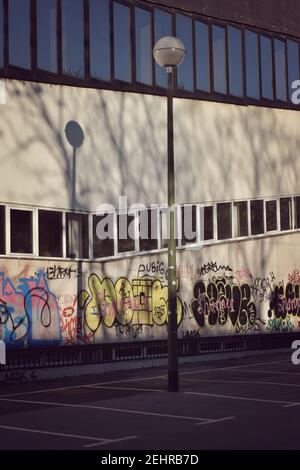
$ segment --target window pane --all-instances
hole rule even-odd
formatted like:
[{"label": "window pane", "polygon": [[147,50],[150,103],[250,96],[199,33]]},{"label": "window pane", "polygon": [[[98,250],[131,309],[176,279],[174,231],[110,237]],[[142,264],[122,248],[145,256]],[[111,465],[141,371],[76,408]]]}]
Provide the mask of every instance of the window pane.
[{"label": "window pane", "polygon": [[219,93],[226,94],[227,92],[226,67],[226,58],[225,35],[225,29],[221,27],[213,25],[212,28],[213,54],[213,64],[214,86],[214,91]]},{"label": "window pane", "polygon": [[37,0],[37,64],[40,69],[52,72],[57,72],[57,44],[56,33],[57,35],[56,18],[57,13],[56,8],[56,0]]},{"label": "window pane", "polygon": [[236,202],[233,206],[235,215],[234,219],[235,223],[235,237],[243,237],[248,236],[248,204],[245,200],[240,202]]},{"label": "window pane", "polygon": [[121,253],[126,252],[135,251],[135,243],[134,236],[135,232],[134,227],[134,219],[135,219],[133,215],[124,214],[120,214],[117,216],[118,224],[118,252]]},{"label": "window pane", "polygon": [[287,92],[286,69],[286,61],[285,42],[280,40],[275,39],[274,42],[275,66],[276,91],[276,97],[278,100],[287,101]]},{"label": "window pane", "polygon": [[251,98],[258,99],[260,98],[259,73],[259,65],[258,42],[258,34],[245,30],[245,38],[246,60],[246,68],[247,90],[247,96]]},{"label": "window pane", "polygon": [[177,69],[177,87],[185,90],[192,91],[194,90],[193,73],[193,51],[192,28],[192,20],[185,16],[177,14],[176,17],[176,35],[183,43],[186,49],[186,54],[183,62]]},{"label": "window pane", "polygon": [[4,206],[0,206],[0,254],[5,254],[5,213],[5,208]]},{"label": "window pane", "polygon": [[296,42],[288,40],[287,43],[288,66],[288,73],[289,95],[291,101],[291,96],[294,91],[292,88],[292,85],[293,81],[298,80],[300,79],[299,62],[299,46]]},{"label": "window pane", "polygon": [[182,245],[190,244],[192,243],[196,243],[197,237],[196,238],[197,226],[197,206],[183,206],[181,209],[182,232]]},{"label": "window pane", "polygon": [[63,71],[64,74],[80,78],[83,78],[85,74],[84,59],[84,25],[83,4],[83,0],[62,0],[62,49]]},{"label": "window pane", "polygon": [[195,36],[196,58],[196,85],[197,89],[207,92],[211,92],[210,79],[210,62],[209,39],[209,27],[205,24],[195,20]]},{"label": "window pane", "polygon": [[271,201],[266,201],[266,230],[269,231],[273,231],[277,230],[277,202],[278,201],[275,200]]},{"label": "window pane", "polygon": [[67,257],[74,258],[89,258],[89,249],[88,242],[89,238],[88,233],[88,215],[80,214],[66,214],[67,230]]},{"label": "window pane", "polygon": [[110,4],[109,0],[89,0],[89,22],[90,44],[90,73],[93,78],[100,79],[106,81],[110,81],[111,77],[110,48],[110,10],[109,6]]},{"label": "window pane", "polygon": [[255,200],[257,201],[252,201],[250,202],[251,212],[251,233],[252,235],[256,235],[264,233],[264,201],[262,200]]},{"label": "window pane", "polygon": [[291,230],[292,228],[292,199],[290,198],[281,198],[280,201],[280,227],[282,231],[287,230]]},{"label": "window pane", "polygon": [[[168,13],[157,9],[156,8],[154,12],[155,30],[155,43],[161,38],[165,36],[172,36],[172,16]],[[156,84],[161,87],[166,88],[167,86],[167,74],[163,68],[156,64],[155,68],[156,78]]]},{"label": "window pane", "polygon": [[243,66],[242,43],[242,33],[239,29],[229,26],[228,29],[228,46],[229,86],[229,90],[230,94],[234,96],[243,97]]},{"label": "window pane", "polygon": [[0,67],[2,68],[4,64],[4,24],[3,5],[3,0],[0,0]]},{"label": "window pane", "polygon": [[262,97],[268,99],[273,100],[274,96],[273,95],[273,71],[272,48],[272,44],[271,39],[260,35],[261,68],[262,86]]},{"label": "window pane", "polygon": [[217,204],[217,221],[218,239],[221,240],[225,239],[232,238],[232,217],[231,204],[229,203],[220,203],[222,204]]},{"label": "window pane", "polygon": [[152,83],[152,52],[151,17],[151,13],[143,9],[135,7],[135,28],[136,50],[136,75],[137,81],[143,83],[151,85]]},{"label": "window pane", "polygon": [[43,210],[39,210],[39,256],[56,257],[62,257],[62,214],[59,212]]},{"label": "window pane", "polygon": [[144,251],[153,250],[158,248],[158,241],[157,237],[158,233],[157,216],[157,210],[144,210],[140,212],[139,217],[140,228],[139,235],[140,233],[139,240],[140,251]]},{"label": "window pane", "polygon": [[114,68],[115,78],[127,82],[131,82],[132,78],[131,73],[131,50],[130,27],[130,9],[127,7],[118,3],[114,2]]},{"label": "window pane", "polygon": [[8,4],[9,20],[9,64],[26,69],[30,69],[31,65],[30,54],[30,0],[9,0]]},{"label": "window pane", "polygon": [[33,236],[32,211],[27,211],[17,210],[11,209],[10,214],[11,236],[11,253],[26,253],[28,254],[33,253]]},{"label": "window pane", "polygon": [[93,257],[98,258],[112,256],[114,255],[114,213],[97,216],[93,216]]},{"label": "window pane", "polygon": [[295,228],[298,229],[300,228],[300,197],[296,197],[294,198],[294,202],[295,220]]},{"label": "window pane", "polygon": [[161,244],[161,248],[167,248],[168,246],[168,211],[166,210],[162,210],[164,211],[160,211],[160,234]]},{"label": "window pane", "polygon": [[201,236],[201,240],[210,240],[214,239],[214,221],[213,206],[206,206],[200,208],[200,222]]}]

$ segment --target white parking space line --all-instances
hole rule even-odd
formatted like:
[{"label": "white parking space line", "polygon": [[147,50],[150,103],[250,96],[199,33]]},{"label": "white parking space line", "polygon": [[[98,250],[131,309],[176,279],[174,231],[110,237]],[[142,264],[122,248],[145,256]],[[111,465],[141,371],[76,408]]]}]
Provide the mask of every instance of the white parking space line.
[{"label": "white parking space line", "polygon": [[50,402],[31,400],[26,400],[7,398],[0,398],[0,401],[7,402],[29,404],[35,404],[40,405],[62,407],[66,407],[82,409],[89,409],[105,411],[109,411],[118,413],[122,413],[140,415],[150,416],[162,418],[180,419],[184,420],[193,421],[211,421],[211,418],[202,418],[190,416],[176,415],[170,414],[149,412],[143,411],[133,410],[118,408],[106,407],[94,405],[80,404],[75,404],[55,402]]},{"label": "white parking space line", "polygon": [[[179,373],[180,376],[190,375],[197,374],[203,374],[208,372],[221,371],[225,371],[244,370],[240,368],[247,367],[254,367],[258,365],[278,364],[287,362],[285,360],[279,360],[281,361],[262,362],[250,364],[242,364],[234,366],[217,367],[206,369],[193,370]],[[85,384],[77,385],[60,387],[56,387],[23,392],[9,393],[0,395],[0,398],[8,397],[12,397],[23,396],[42,393],[53,392],[68,390],[81,388],[85,386]],[[122,379],[110,381],[100,382],[90,384],[86,384],[87,385],[95,386],[98,385],[108,385],[122,383],[127,383],[144,381],[162,379],[166,379],[168,375],[164,374],[162,375],[141,377],[130,379]],[[286,374],[291,374],[296,375],[296,373],[286,372]]]},{"label": "white parking space line", "polygon": [[95,441],[92,444],[86,445],[83,447],[106,445],[104,444],[109,444],[126,440],[136,439],[139,436],[127,436],[122,438],[116,439],[106,439],[98,437],[94,437],[82,435],[63,433],[48,431],[20,427],[16,427],[4,425],[0,425],[0,429],[10,430],[12,431],[32,433],[43,435],[48,435],[58,437],[70,438],[75,439]]},{"label": "white parking space line", "polygon": [[96,442],[91,444],[87,444],[83,446],[86,448],[89,448],[103,445],[108,444],[112,444],[124,441],[135,439],[139,438],[139,436],[127,436],[129,437],[125,437],[117,439],[110,440],[107,442]]},{"label": "white parking space line", "polygon": [[300,384],[295,384],[278,382],[260,381],[253,381],[233,380],[227,380],[219,379],[221,380],[215,379],[200,379],[186,378],[185,381],[189,382],[202,383],[200,382],[211,383],[209,382],[216,383],[230,383],[235,384],[233,383],[240,384],[253,384],[278,386],[293,387],[300,387]]},{"label": "white parking space line", "polygon": [[213,424],[221,422],[230,420],[235,419],[235,417],[229,416],[230,417],[226,417],[217,419],[213,419],[208,422],[200,423],[196,423],[197,426],[202,425]]},{"label": "white parking space line", "polygon": [[296,402],[285,401],[277,400],[272,400],[257,398],[247,397],[235,396],[219,394],[214,394],[198,392],[189,391],[185,391],[182,393],[190,395],[197,395],[206,397],[211,398],[220,398],[225,399],[240,400],[247,401],[260,402],[274,404],[280,404],[285,406],[288,405],[294,405],[292,406],[300,405],[300,403]]},{"label": "white parking space line", "polygon": [[146,388],[126,387],[122,387],[118,386],[114,387],[113,386],[109,386],[103,385],[105,386],[99,385],[86,385],[83,387],[87,388],[100,389],[114,390],[133,391],[152,392],[162,392],[167,393],[167,390],[161,389],[151,389]]},{"label": "white parking space line", "polygon": [[300,373],[296,372],[281,371],[271,370],[260,370],[254,369],[256,370],[243,369],[238,370],[241,372],[260,373],[268,374],[287,375],[291,375],[297,377],[297,376],[300,377]]}]

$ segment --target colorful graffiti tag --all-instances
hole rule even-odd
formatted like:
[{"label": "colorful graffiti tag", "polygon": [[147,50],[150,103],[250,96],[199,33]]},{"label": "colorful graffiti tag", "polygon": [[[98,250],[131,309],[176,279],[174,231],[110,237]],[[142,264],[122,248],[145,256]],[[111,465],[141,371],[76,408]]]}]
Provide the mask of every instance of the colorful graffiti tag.
[{"label": "colorful graffiti tag", "polygon": [[[132,277],[112,277],[89,272],[88,267],[76,269],[76,265],[63,265],[54,273],[47,268],[39,270],[21,267],[17,275],[16,269],[0,268],[0,338],[13,348],[24,347],[88,344],[104,341],[117,341],[167,337],[168,307],[167,268],[161,260],[143,264],[138,264],[130,271],[137,275]],[[300,285],[298,268],[286,275],[287,282],[277,279],[273,271],[263,276],[254,276],[246,266],[235,270],[228,264],[214,262],[203,264],[199,267],[194,263],[183,264],[177,272],[177,320],[180,336],[201,336],[217,334],[225,335],[253,333],[284,333],[300,328]]]},{"label": "colorful graffiti tag", "polygon": [[2,333],[2,338],[8,344],[12,344],[16,346],[47,344],[56,345],[61,344],[60,314],[56,297],[50,290],[43,271],[40,271],[35,277],[19,278],[18,281],[14,281],[3,272],[0,272],[0,326]]},{"label": "colorful graffiti tag", "polygon": [[[84,313],[85,322],[90,331],[96,332],[102,321],[105,326],[110,328],[117,323],[119,325],[153,325],[162,326],[168,322],[168,290],[159,279],[147,278],[138,278],[131,281],[124,277],[119,278],[114,284],[110,278],[105,278],[101,281],[97,274],[93,274],[89,277],[88,284],[89,291],[82,291],[79,296],[80,300],[80,306]],[[179,325],[181,321],[183,313],[183,306],[179,297],[177,297],[177,320]]]}]

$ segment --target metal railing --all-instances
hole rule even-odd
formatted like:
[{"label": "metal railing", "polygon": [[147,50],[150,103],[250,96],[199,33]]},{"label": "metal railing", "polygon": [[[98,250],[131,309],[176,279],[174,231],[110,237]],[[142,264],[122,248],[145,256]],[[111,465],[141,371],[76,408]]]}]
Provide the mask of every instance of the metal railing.
[{"label": "metal railing", "polygon": [[[167,357],[167,340],[154,340],[150,341],[146,341],[122,343],[112,343],[77,346],[70,346],[51,348],[21,349],[16,350],[10,349],[7,350],[7,364],[0,366],[0,372],[6,371],[30,369],[37,369],[83,365],[88,364],[96,364],[125,361],[141,360]],[[251,351],[269,349],[289,348],[294,340],[300,338],[300,333],[277,333],[279,334],[257,335],[246,335],[235,337],[198,337],[179,339],[178,343],[179,353],[180,357],[194,356],[215,353],[220,353],[238,351]]]}]

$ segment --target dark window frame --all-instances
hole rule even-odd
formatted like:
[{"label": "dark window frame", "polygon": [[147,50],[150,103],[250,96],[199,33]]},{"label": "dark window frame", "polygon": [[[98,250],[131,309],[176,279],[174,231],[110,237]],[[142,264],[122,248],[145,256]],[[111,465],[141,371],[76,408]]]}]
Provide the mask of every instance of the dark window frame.
[{"label": "dark window frame", "polygon": [[[37,249],[38,257],[46,258],[59,259],[64,259],[64,254],[65,256],[64,249],[64,217],[65,213],[58,209],[56,210],[45,209],[39,208],[37,211],[37,232],[38,236]],[[58,215],[60,215],[61,223],[60,244],[60,254],[56,254],[46,255],[40,253],[40,245],[41,241],[40,232],[41,228],[40,223],[40,213],[47,213],[54,213]]]},{"label": "dark window frame", "polygon": [[[34,208],[18,207],[10,206],[5,209],[8,210],[9,224],[9,254],[14,256],[14,255],[34,256],[37,254],[36,251],[37,247],[36,246],[35,229],[36,217],[39,217],[37,212]],[[31,214],[31,242],[32,250],[28,252],[26,251],[12,251],[12,230],[11,215],[12,211],[27,212]],[[6,231],[8,229],[6,225]],[[7,252],[8,247],[6,247]]]},{"label": "dark window frame", "polygon": [[[218,20],[214,19],[210,21],[199,13],[183,12],[193,20],[193,32],[195,27],[194,20],[209,24],[210,39],[211,93],[194,89],[193,93],[175,88],[174,93],[175,97],[236,104],[261,106],[265,107],[295,110],[299,107],[289,101],[287,47],[287,39],[298,43],[300,53],[300,38],[290,35],[285,35],[253,26],[241,25],[232,21]],[[243,61],[244,65],[243,72],[245,81],[245,29],[256,33],[269,36],[273,42],[274,38],[285,41],[286,70],[287,101],[279,101],[275,95],[274,100],[263,99],[261,96],[258,100],[245,97],[246,89],[244,82],[244,97],[240,98],[233,96],[220,94],[213,92],[212,73],[212,40],[211,36],[212,24],[225,28],[227,37],[227,26],[232,26],[243,31]],[[91,88],[124,91],[165,96],[166,90],[156,85],[154,78],[153,85],[140,84],[136,82],[134,24],[131,24],[132,58],[132,83],[121,82],[113,78],[113,44],[112,15],[113,1],[125,5],[131,9],[131,22],[133,17],[135,6],[152,11],[152,40],[154,40],[154,8],[171,14],[174,34],[175,12],[183,14],[182,10],[159,5],[146,3],[140,0],[130,3],[124,0],[110,0],[111,52],[111,82],[90,78],[89,64],[88,0],[84,0],[84,38],[85,78],[68,77],[62,74],[61,61],[61,0],[57,0],[57,43],[58,73],[49,72],[38,70],[36,62],[37,51],[35,29],[35,0],[31,0],[31,12],[30,23],[31,37],[30,37],[32,70],[21,69],[8,64],[8,1],[4,0],[4,68],[0,70],[0,77],[21,80],[26,80],[35,82]],[[261,86],[261,61],[259,52],[259,64],[260,88]],[[195,57],[195,34],[193,33],[193,54]],[[153,75],[155,79],[154,61],[152,57],[153,65]],[[226,50],[228,55],[228,42],[226,37]],[[195,61],[193,71],[195,86]],[[227,58],[227,76],[228,74],[228,56]],[[230,85],[227,79],[227,87]],[[258,43],[260,49],[260,39]]]}]

